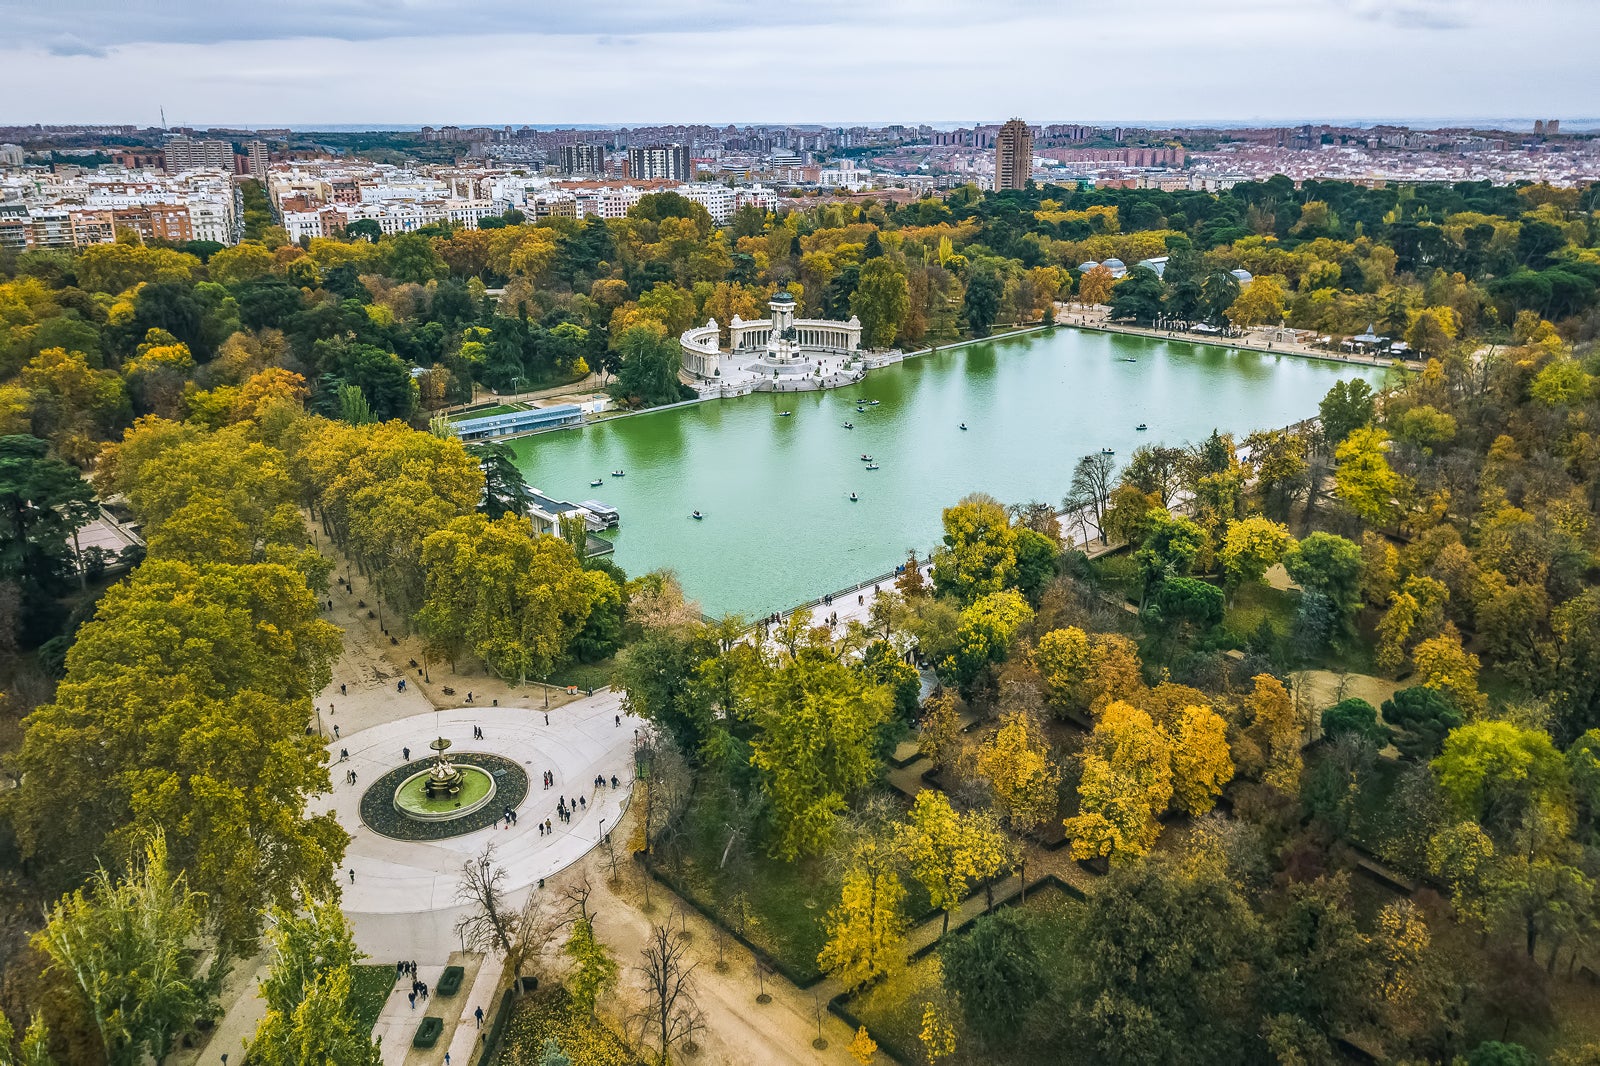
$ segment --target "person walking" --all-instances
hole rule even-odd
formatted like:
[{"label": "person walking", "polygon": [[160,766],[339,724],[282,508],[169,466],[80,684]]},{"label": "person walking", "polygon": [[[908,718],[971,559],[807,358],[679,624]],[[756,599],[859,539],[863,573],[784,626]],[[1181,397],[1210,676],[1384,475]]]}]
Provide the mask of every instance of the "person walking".
[{"label": "person walking", "polygon": [[475,1012],[478,1028],[482,1028],[484,1013],[482,1008],[480,1005]]},{"label": "person walking", "polygon": [[406,761],[410,761],[410,751],[409,747],[403,747],[403,759]]},{"label": "person walking", "polygon": [[348,873],[350,883],[354,884],[355,878],[355,871],[351,868]]},{"label": "person walking", "polygon": [[[340,726],[336,723],[334,726],[334,732],[336,739],[340,739]],[[330,710],[331,713],[331,707]]]},{"label": "person walking", "polygon": [[417,993],[414,988],[410,993],[408,998],[410,1003],[410,1007],[414,1012],[416,1004]]}]

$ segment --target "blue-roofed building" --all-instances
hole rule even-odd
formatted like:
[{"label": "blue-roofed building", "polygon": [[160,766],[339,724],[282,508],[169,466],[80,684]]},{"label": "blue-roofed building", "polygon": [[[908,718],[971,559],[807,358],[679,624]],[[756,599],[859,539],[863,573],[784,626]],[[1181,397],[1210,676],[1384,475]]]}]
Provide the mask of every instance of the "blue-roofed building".
[{"label": "blue-roofed building", "polygon": [[457,420],[450,423],[451,430],[463,441],[475,441],[502,438],[521,434],[583,424],[583,409],[577,404],[561,404],[547,407]]}]

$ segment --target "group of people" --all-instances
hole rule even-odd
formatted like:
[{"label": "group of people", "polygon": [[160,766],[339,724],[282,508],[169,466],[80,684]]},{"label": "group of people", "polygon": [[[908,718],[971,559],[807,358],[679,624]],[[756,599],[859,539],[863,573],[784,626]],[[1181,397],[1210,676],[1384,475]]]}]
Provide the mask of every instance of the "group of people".
[{"label": "group of people", "polygon": [[354,786],[357,782],[357,776],[354,770],[350,770],[345,773],[347,784]]},{"label": "group of people", "polygon": [[[606,778],[602,774],[597,774],[594,780],[595,788],[601,788],[606,786]],[[619,782],[616,775],[612,775],[610,779],[610,786],[614,788],[618,787]]]},{"label": "group of people", "polygon": [[510,828],[515,826],[517,822],[517,811],[508,805],[503,805],[501,820],[504,824],[504,828]]}]

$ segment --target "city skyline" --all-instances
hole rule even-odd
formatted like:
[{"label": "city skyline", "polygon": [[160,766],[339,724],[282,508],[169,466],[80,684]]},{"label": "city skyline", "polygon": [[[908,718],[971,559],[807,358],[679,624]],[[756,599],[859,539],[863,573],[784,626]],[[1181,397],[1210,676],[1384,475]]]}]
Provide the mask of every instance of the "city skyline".
[{"label": "city skyline", "polygon": [[[1600,76],[1584,45],[1600,32],[1600,10],[1579,0],[1531,0],[1519,9],[1522,25],[1552,27],[1537,51],[1510,49],[1489,0],[1420,0],[1392,5],[1229,0],[1201,11],[1173,0],[1154,0],[1138,9],[1072,9],[1043,15],[1017,1],[992,5],[949,0],[913,11],[899,3],[870,14],[830,1],[795,14],[722,2],[663,10],[615,3],[541,13],[489,0],[462,5],[284,4],[269,18],[182,3],[108,5],[79,0],[42,7],[4,0],[0,8],[11,32],[0,52],[0,122],[155,122],[163,105],[172,124],[348,125],[437,124],[477,115],[479,121],[626,125],[665,121],[874,123],[956,116],[1051,112],[1100,116],[1093,121],[1192,124],[1316,121],[1461,121],[1483,116],[1560,116],[1579,129],[1600,96]],[[1320,59],[1306,62],[1311,41]]]}]

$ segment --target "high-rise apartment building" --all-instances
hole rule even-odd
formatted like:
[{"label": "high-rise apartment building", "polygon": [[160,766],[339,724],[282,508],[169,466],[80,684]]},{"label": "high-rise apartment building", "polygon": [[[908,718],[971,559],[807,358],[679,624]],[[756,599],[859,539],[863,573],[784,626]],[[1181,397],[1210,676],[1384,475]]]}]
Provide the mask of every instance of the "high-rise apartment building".
[{"label": "high-rise apartment building", "polygon": [[632,179],[645,180],[689,181],[693,179],[692,167],[688,147],[682,144],[670,144],[633,147],[628,149],[629,175]]},{"label": "high-rise apartment building", "polygon": [[246,148],[247,168],[248,173],[258,181],[265,182],[270,162],[270,151],[264,142],[257,140],[249,142]]},{"label": "high-rise apartment building", "polygon": [[234,170],[234,149],[230,141],[206,139],[200,141],[186,136],[174,136],[167,139],[163,146],[163,167],[169,174],[204,168],[215,168],[231,174]]},{"label": "high-rise apartment building", "polygon": [[1020,190],[1025,188],[1032,175],[1033,141],[1031,129],[1023,120],[1014,118],[1006,122],[1001,128],[995,140],[995,165],[994,188],[998,190]]},{"label": "high-rise apartment building", "polygon": [[571,175],[603,175],[605,171],[605,149],[602,144],[586,143],[562,145],[561,152],[561,168],[564,173]]}]

